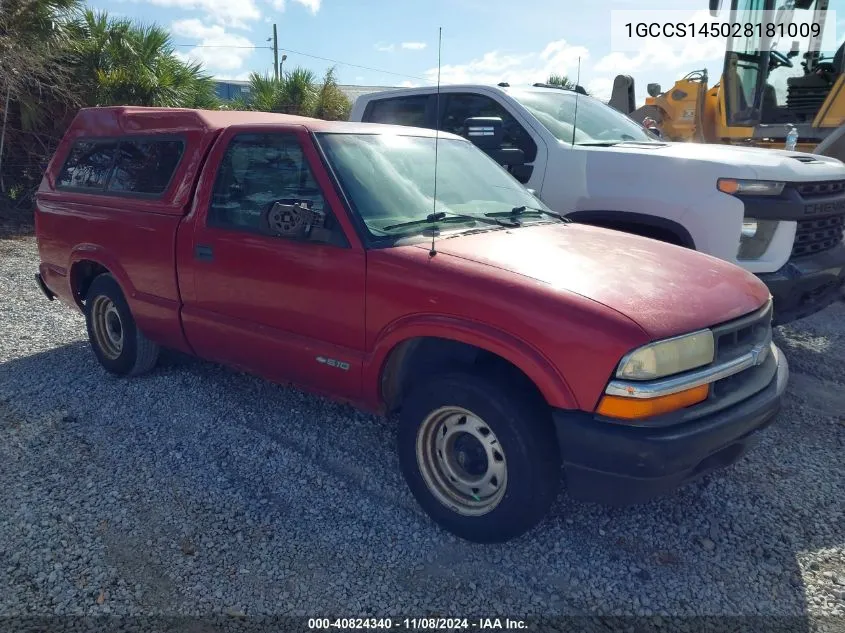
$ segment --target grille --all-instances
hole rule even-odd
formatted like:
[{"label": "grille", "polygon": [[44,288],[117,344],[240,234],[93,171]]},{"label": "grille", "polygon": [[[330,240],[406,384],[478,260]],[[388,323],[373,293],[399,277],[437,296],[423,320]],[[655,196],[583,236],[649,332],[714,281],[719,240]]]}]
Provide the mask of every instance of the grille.
[{"label": "grille", "polygon": [[756,345],[771,341],[771,335],[772,305],[770,301],[766,306],[757,312],[712,329],[715,340],[716,364],[732,360],[749,352]]},{"label": "grille", "polygon": [[845,230],[845,214],[823,218],[803,220],[798,221],[795,240],[792,251],[792,257],[797,257],[815,254],[832,248],[842,241]]},{"label": "grille", "polygon": [[796,189],[803,198],[808,198],[831,195],[845,192],[845,180],[839,180],[835,181],[822,181],[805,183],[796,185]]},{"label": "grille", "polygon": [[[716,362],[720,363],[732,360],[750,352],[755,346],[762,345],[768,346],[772,339],[772,305],[770,301],[764,308],[754,313],[713,329],[716,348]],[[766,386],[773,376],[774,361],[771,355],[766,362],[713,383],[709,400],[717,408],[724,408],[749,397]]]}]

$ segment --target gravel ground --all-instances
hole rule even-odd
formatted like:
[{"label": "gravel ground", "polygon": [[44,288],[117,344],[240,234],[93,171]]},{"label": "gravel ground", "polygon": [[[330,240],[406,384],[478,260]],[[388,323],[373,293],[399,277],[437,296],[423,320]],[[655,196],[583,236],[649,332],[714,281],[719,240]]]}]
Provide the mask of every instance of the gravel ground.
[{"label": "gravel ground", "polygon": [[205,362],[168,354],[154,373],[132,380],[112,378],[99,367],[86,343],[83,316],[41,296],[31,278],[38,264],[34,240],[24,236],[0,240],[0,509],[0,616],[59,614],[237,614],[506,616],[535,614],[812,616],[822,618],[837,631],[845,621],[845,322],[845,304],[840,303],[794,327],[779,328],[776,338],[787,354],[793,373],[784,411],[754,452],[723,473],[644,506],[616,510],[559,499],[551,518],[527,536],[504,545],[488,546],[460,542],[432,524],[415,504],[399,473],[392,422]]}]

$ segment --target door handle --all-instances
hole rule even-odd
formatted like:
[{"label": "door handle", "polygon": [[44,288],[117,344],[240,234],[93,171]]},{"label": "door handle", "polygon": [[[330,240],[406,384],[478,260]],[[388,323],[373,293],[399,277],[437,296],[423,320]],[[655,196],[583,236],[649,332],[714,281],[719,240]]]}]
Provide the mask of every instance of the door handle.
[{"label": "door handle", "polygon": [[202,261],[209,261],[213,260],[213,251],[211,246],[205,245],[195,245],[195,258]]}]

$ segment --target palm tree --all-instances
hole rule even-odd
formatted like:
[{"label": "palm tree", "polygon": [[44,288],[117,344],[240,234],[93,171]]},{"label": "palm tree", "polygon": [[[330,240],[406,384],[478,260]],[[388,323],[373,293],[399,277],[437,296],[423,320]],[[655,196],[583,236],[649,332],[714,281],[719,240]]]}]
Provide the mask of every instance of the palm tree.
[{"label": "palm tree", "polygon": [[558,86],[567,89],[574,90],[576,86],[576,82],[570,80],[567,76],[563,75],[551,74],[546,83],[550,85]]},{"label": "palm tree", "polygon": [[61,134],[61,122],[65,120],[73,94],[68,81],[68,73],[61,61],[61,55],[69,40],[67,25],[70,18],[80,7],[80,0],[4,0],[0,15],[0,192],[17,199],[21,191],[30,189],[40,178],[45,157],[51,152]]},{"label": "palm tree", "polygon": [[327,71],[321,83],[317,83],[315,74],[310,70],[298,67],[278,78],[254,73],[250,75],[250,90],[248,98],[239,97],[228,104],[228,109],[274,112],[321,118],[331,120],[346,119],[351,109],[351,102],[340,89],[335,78],[335,71],[333,67]]},{"label": "palm tree", "polygon": [[301,67],[296,68],[280,78],[280,105],[282,110],[290,114],[312,116],[317,100],[317,90],[314,72]]},{"label": "palm tree", "polygon": [[85,87],[84,98],[87,105],[112,105],[125,104],[146,106],[191,107],[199,104],[203,107],[216,107],[212,82],[199,65],[186,62],[177,57],[168,31],[157,25],[137,24],[127,20],[110,18],[106,13],[87,10],[72,25],[73,34],[71,55],[78,82]]},{"label": "palm tree", "polygon": [[313,112],[314,117],[328,120],[344,120],[348,119],[352,104],[349,99],[340,89],[335,78],[335,67],[328,69],[318,90],[315,106]]}]

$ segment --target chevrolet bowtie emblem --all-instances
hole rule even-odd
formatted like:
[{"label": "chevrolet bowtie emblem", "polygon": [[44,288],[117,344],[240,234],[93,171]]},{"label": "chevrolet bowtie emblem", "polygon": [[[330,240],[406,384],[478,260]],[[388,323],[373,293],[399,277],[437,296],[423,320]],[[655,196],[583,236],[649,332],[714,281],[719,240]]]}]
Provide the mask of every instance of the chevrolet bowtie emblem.
[{"label": "chevrolet bowtie emblem", "polygon": [[767,358],[769,349],[768,345],[764,344],[758,344],[751,349],[750,353],[753,361],[753,365],[759,365],[763,363]]}]

